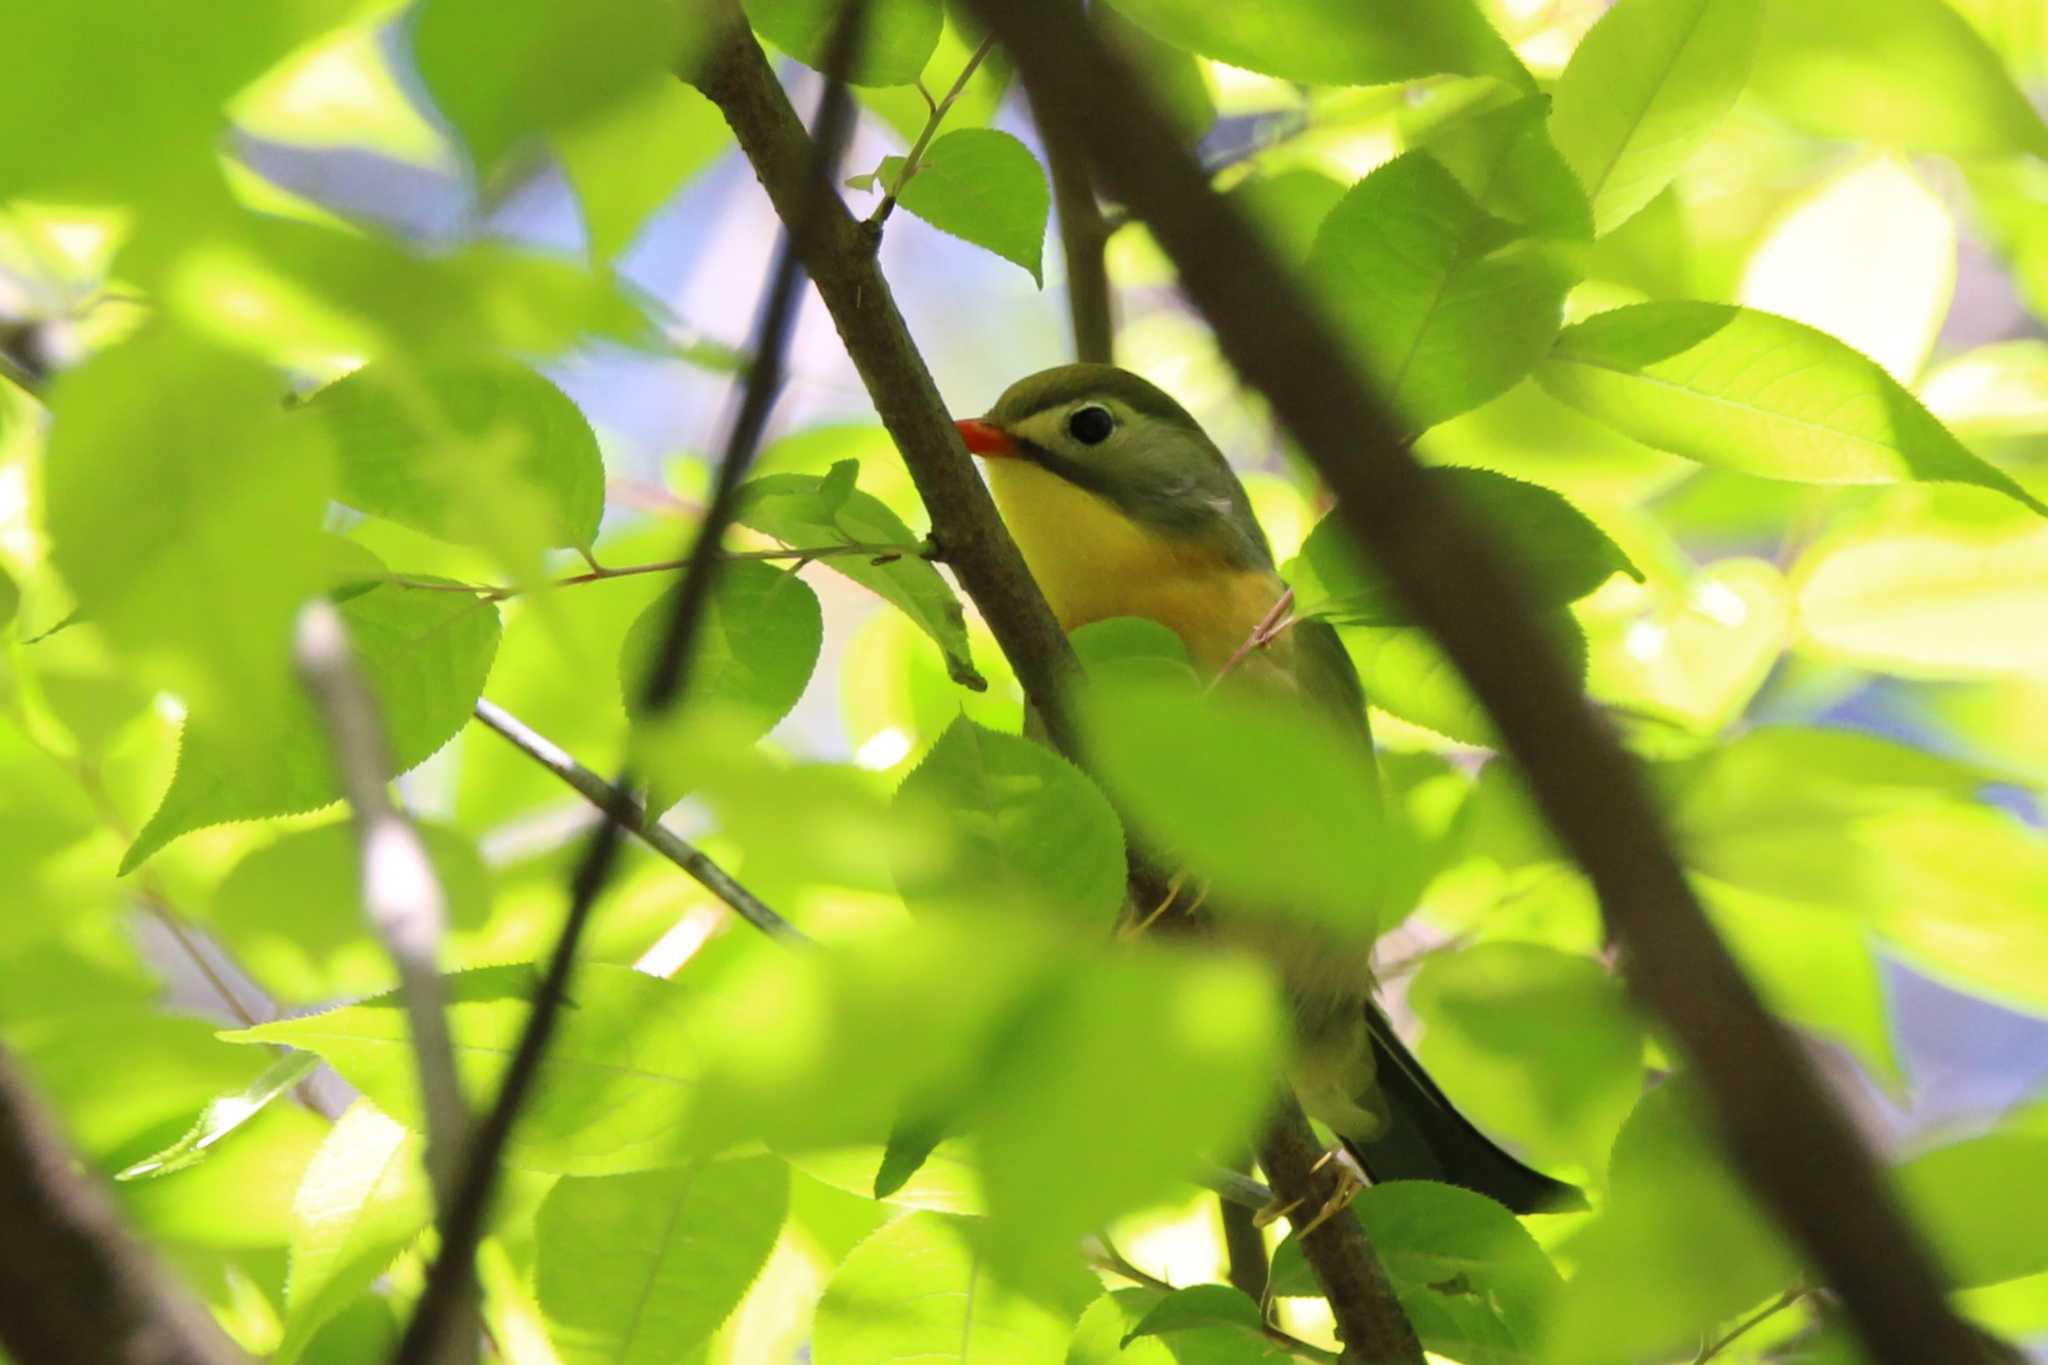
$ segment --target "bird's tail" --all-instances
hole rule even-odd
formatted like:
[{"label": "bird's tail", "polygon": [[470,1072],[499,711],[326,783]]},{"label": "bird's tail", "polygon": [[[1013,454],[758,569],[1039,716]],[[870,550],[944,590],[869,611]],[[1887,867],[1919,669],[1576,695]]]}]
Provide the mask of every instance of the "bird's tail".
[{"label": "bird's tail", "polygon": [[1375,1079],[1386,1104],[1389,1120],[1381,1134],[1369,1142],[1344,1140],[1375,1182],[1399,1179],[1429,1179],[1463,1186],[1492,1198],[1517,1213],[1556,1212],[1587,1207],[1581,1190],[1529,1168],[1493,1143],[1464,1117],[1429,1077],[1375,1006],[1368,1005],[1368,1028],[1374,1052]]}]

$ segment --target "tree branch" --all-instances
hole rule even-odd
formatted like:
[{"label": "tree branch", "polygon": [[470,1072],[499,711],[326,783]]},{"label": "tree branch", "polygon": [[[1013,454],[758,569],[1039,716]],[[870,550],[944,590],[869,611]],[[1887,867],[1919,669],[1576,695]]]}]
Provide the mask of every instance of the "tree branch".
[{"label": "tree branch", "polygon": [[[1058,747],[1074,752],[1061,698],[1065,681],[1076,668],[1073,653],[1022,561],[964,447],[876,262],[873,237],[836,199],[821,206],[814,228],[803,240],[805,264],[888,432],[898,447],[932,520],[934,539],[963,587],[987,622]],[[789,222],[803,207],[811,142],[733,0],[721,0],[723,32],[692,79],[719,106],[782,220]]]},{"label": "tree branch", "polygon": [[476,719],[546,768],[599,809],[621,823],[652,850],[674,864],[750,924],[778,941],[793,945],[808,945],[811,941],[803,932],[768,906],[703,852],[667,828],[629,793],[613,785],[496,704],[481,698],[473,711]]},{"label": "tree branch", "polygon": [[123,1227],[113,1201],[77,1163],[53,1120],[44,1113],[5,1050],[0,1048],[0,1229],[0,1345],[13,1360],[41,1365],[247,1365],[248,1358],[227,1339],[203,1307],[166,1276]]},{"label": "tree branch", "polygon": [[1317,306],[1176,142],[1170,122],[1145,94],[1137,73],[1094,38],[1074,5],[974,0],[1053,122],[1089,148],[1108,185],[1149,225],[1237,371],[1264,394],[1335,492],[1343,521],[1468,680],[1518,764],[1557,837],[1593,880],[1611,931],[1626,953],[1635,995],[1664,1021],[1708,1091],[1718,1132],[1738,1171],[1839,1294],[1871,1358],[1893,1365],[1983,1359],[1982,1346],[1945,1303],[1942,1280],[1918,1232],[1900,1211],[1873,1159],[1783,1028],[1770,1017],[1706,920],[1636,767],[1560,665],[1509,563],[1468,514],[1427,481]]},{"label": "tree branch", "polygon": [[[1321,1220],[1304,1235],[1297,1233],[1303,1254],[1316,1274],[1334,1314],[1347,1365],[1424,1365],[1421,1344],[1359,1220],[1346,1211]],[[1334,1163],[1326,1163],[1293,1091],[1283,1090],[1260,1150],[1260,1161],[1277,1192],[1300,1210],[1290,1220],[1303,1228],[1338,1192],[1339,1177]]]},{"label": "tree branch", "polygon": [[1068,306],[1076,358],[1082,362],[1111,363],[1114,358],[1113,299],[1106,269],[1105,250],[1109,232],[1096,197],[1086,150],[1069,139],[1055,122],[1038,117],[1034,98],[1034,119],[1045,147],[1065,265]]},{"label": "tree branch", "polygon": [[[852,121],[852,107],[843,76],[853,63],[866,14],[866,0],[849,0],[841,9],[827,44],[827,75],[814,138],[793,177],[793,197],[749,350],[753,357],[708,504],[633,713],[636,723],[657,717],[681,701],[690,682],[691,645],[707,609],[725,532],[738,516],[742,486],[780,387],[803,282],[802,263],[830,210],[845,215],[832,182]],[[396,1354],[393,1365],[425,1365],[438,1359],[460,1313],[462,1297],[483,1232],[504,1149],[537,1079],[560,1014],[584,929],[616,861],[622,833],[634,825],[632,810],[616,804],[595,832],[572,877],[570,905],[496,1099],[480,1125],[466,1160],[457,1200],[443,1221],[442,1246]],[[617,787],[630,790],[631,781],[623,776]]]},{"label": "tree branch", "polygon": [[357,833],[363,906],[366,919],[398,970],[425,1113],[429,1171],[441,1206],[449,1204],[471,1121],[459,1081],[445,1015],[439,956],[446,920],[445,899],[418,831],[393,807],[386,786],[390,764],[388,743],[374,698],[354,659],[343,621],[332,603],[318,598],[301,610],[295,633],[294,660],[326,728],[339,782]]}]

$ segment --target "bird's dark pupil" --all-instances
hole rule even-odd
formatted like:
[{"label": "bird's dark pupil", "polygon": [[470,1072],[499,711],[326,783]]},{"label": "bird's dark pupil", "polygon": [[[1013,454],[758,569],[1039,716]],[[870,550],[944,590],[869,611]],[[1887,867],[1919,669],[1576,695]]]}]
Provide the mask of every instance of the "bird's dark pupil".
[{"label": "bird's dark pupil", "polygon": [[1069,417],[1068,428],[1069,434],[1076,440],[1089,445],[1100,443],[1110,435],[1114,426],[1113,418],[1105,408],[1098,406],[1088,406],[1078,410]]}]

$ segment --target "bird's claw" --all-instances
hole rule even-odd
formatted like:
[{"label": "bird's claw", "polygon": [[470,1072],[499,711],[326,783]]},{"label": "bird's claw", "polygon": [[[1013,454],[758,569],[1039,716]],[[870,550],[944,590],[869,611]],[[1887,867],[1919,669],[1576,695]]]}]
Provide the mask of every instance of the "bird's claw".
[{"label": "bird's claw", "polygon": [[[1369,1178],[1353,1153],[1339,1142],[1325,1151],[1311,1167],[1311,1174],[1328,1165],[1336,1166],[1336,1188],[1312,1218],[1295,1229],[1296,1239],[1303,1238],[1348,1206],[1369,1183]],[[1263,1227],[1289,1214],[1305,1201],[1299,1198],[1283,1203],[1276,1199],[1253,1214],[1254,1226]]]}]

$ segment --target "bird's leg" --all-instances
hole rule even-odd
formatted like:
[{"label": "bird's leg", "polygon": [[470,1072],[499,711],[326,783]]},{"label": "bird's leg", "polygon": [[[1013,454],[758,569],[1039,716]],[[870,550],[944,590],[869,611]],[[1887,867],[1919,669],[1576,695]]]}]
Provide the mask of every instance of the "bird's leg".
[{"label": "bird's leg", "polygon": [[[1119,935],[1120,940],[1129,941],[1142,935],[1177,901],[1188,880],[1188,873],[1182,871],[1174,874],[1159,902],[1140,918],[1128,924]],[[1205,902],[1207,895],[1206,885],[1197,888],[1194,898],[1185,908],[1185,913],[1193,913]]]},{"label": "bird's leg", "polygon": [[[1294,1232],[1297,1240],[1305,1237],[1333,1216],[1345,1209],[1371,1181],[1353,1153],[1341,1141],[1328,1148],[1310,1169],[1312,1174],[1327,1164],[1336,1168],[1336,1185],[1330,1196],[1309,1220],[1296,1226]],[[1304,1201],[1298,1198],[1283,1204],[1277,1199],[1254,1214],[1254,1225],[1262,1227],[1288,1215]]]}]

